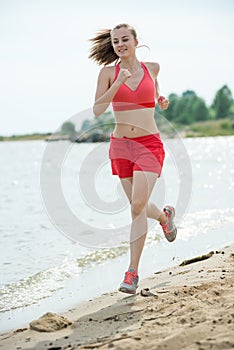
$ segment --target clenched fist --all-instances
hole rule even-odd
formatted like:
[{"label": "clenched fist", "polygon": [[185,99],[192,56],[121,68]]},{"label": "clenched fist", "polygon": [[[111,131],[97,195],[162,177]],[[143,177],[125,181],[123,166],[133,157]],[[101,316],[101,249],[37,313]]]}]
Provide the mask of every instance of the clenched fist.
[{"label": "clenched fist", "polygon": [[118,75],[118,79],[116,79],[122,83],[120,84],[124,84],[127,80],[127,79],[131,77],[131,74],[129,70],[125,68],[121,68]]},{"label": "clenched fist", "polygon": [[168,108],[169,104],[169,100],[163,96],[160,96],[158,99],[158,103],[159,107],[163,110],[166,110]]}]

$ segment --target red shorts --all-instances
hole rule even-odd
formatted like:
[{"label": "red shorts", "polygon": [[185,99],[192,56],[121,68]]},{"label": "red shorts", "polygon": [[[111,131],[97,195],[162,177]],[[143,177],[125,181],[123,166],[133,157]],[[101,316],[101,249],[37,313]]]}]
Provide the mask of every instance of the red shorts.
[{"label": "red shorts", "polygon": [[110,136],[110,141],[109,156],[111,161],[112,173],[113,175],[117,175],[121,178],[132,177],[134,171],[141,171],[152,172],[156,173],[160,176],[164,160],[165,154],[163,144],[160,137],[159,133],[139,137],[129,138],[125,137],[121,138],[115,138],[112,133]]}]

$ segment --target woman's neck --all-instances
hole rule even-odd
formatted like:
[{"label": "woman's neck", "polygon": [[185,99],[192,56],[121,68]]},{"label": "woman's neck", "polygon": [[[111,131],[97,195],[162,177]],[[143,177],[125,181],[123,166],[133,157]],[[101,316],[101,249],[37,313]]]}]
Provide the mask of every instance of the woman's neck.
[{"label": "woman's neck", "polygon": [[121,69],[122,68],[128,69],[131,73],[139,72],[138,71],[142,69],[141,63],[135,58],[131,60],[121,60],[120,65]]}]

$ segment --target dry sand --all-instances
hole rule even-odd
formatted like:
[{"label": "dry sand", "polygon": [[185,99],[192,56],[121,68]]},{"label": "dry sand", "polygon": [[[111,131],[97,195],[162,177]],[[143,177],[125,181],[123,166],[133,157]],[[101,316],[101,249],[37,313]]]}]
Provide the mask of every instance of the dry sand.
[{"label": "dry sand", "polygon": [[[117,292],[105,294],[96,299],[77,306],[78,307],[62,315],[73,323],[63,329],[51,332],[40,332],[33,330],[29,327],[2,334],[0,338],[0,349],[6,350],[23,349],[45,350],[105,349],[128,349],[181,350],[234,349],[234,244],[212,254],[208,259],[181,266],[170,268],[141,281],[137,294],[133,296]],[[141,295],[141,290],[146,296]]]}]

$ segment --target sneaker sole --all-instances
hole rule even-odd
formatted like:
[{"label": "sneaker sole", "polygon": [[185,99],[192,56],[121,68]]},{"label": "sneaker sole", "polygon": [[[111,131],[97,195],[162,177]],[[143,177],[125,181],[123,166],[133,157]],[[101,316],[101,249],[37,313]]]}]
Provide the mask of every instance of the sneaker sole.
[{"label": "sneaker sole", "polygon": [[177,234],[177,230],[176,228],[174,232],[173,230],[173,232],[168,234],[164,234],[165,238],[170,242],[173,242],[176,238]]},{"label": "sneaker sole", "polygon": [[122,287],[120,287],[119,290],[120,291],[124,293],[131,294],[136,294],[136,290],[134,291],[135,290],[132,291],[126,288]]}]

